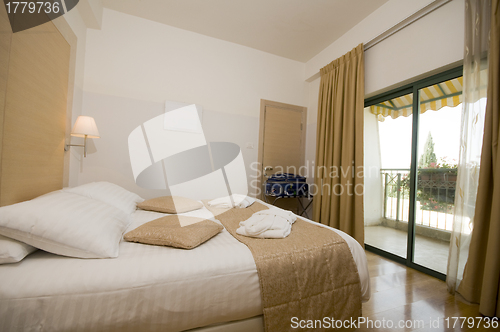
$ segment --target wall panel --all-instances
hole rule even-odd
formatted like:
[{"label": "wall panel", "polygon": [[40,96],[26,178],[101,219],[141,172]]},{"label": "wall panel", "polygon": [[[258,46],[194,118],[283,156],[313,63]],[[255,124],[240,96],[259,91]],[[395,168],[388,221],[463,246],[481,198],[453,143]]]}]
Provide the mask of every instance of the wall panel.
[{"label": "wall panel", "polygon": [[64,143],[66,127],[67,96],[70,53],[70,46],[51,21],[44,24],[12,35],[7,85],[5,100],[1,168],[0,206],[7,205],[30,199],[45,193],[62,188],[64,165]]}]

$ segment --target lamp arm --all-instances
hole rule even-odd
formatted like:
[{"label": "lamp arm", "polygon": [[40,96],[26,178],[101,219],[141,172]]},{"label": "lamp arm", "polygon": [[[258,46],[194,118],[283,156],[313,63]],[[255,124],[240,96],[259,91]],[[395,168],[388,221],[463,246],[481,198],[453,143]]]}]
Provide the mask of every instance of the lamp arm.
[{"label": "lamp arm", "polygon": [[74,146],[80,147],[84,147],[84,145],[82,144],[65,144],[65,148],[64,151],[68,151],[69,149],[69,147]]},{"label": "lamp arm", "polygon": [[64,151],[68,151],[71,146],[83,147],[84,149],[84,157],[86,157],[87,153],[87,135],[85,135],[84,138],[84,144],[65,144],[65,146]]}]

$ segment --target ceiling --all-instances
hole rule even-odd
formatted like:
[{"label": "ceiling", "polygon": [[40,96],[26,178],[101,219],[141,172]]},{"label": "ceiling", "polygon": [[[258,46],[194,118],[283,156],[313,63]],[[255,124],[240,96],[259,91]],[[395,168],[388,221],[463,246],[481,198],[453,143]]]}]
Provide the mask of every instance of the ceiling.
[{"label": "ceiling", "polygon": [[108,8],[132,15],[249,47],[305,63],[340,37],[388,0],[104,0],[104,6]]}]

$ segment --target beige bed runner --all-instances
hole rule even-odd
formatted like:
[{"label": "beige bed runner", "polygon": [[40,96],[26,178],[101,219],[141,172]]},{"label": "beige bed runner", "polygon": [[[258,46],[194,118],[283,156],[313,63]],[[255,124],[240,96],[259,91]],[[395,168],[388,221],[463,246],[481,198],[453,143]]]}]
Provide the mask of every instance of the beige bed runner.
[{"label": "beige bed runner", "polygon": [[293,225],[291,234],[283,239],[259,239],[242,236],[236,233],[240,221],[247,220],[253,213],[269,208],[257,202],[247,208],[219,209],[210,207],[204,202],[207,207],[233,236],[248,247],[252,252],[258,271],[262,300],[265,328],[266,332],[285,331],[297,331],[292,326],[292,317],[301,320],[321,320],[325,317],[337,320],[347,320],[361,316],[361,290],[358,272],[347,243],[336,233],[299,219]]}]

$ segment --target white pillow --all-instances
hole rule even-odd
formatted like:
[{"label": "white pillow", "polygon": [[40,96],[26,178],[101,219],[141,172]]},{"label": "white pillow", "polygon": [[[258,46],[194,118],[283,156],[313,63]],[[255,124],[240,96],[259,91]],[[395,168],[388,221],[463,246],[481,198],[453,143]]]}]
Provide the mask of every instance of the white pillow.
[{"label": "white pillow", "polygon": [[37,248],[21,242],[0,235],[0,264],[15,263],[21,261],[25,257],[31,253],[37,250]]},{"label": "white pillow", "polygon": [[139,196],[115,184],[107,182],[94,182],[87,184],[71,188],[67,188],[63,191],[74,193],[104,202],[121,210],[128,214],[132,213],[137,209],[136,205],[144,200]]},{"label": "white pillow", "polygon": [[62,191],[57,191],[32,200],[0,208],[0,234],[52,253],[66,256],[84,258],[100,258],[117,257],[119,252],[119,244],[123,233],[130,221],[130,216],[118,209],[103,202],[79,195]]}]

